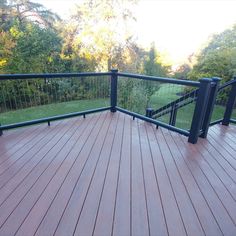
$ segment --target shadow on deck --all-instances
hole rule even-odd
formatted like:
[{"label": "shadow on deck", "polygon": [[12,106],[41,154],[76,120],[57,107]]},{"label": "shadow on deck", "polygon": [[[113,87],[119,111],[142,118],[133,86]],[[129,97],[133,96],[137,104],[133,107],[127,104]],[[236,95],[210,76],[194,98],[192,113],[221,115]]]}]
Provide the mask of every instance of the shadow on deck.
[{"label": "shadow on deck", "polygon": [[105,112],[97,114],[89,115],[84,120],[82,117],[53,122],[50,127],[43,125],[34,126],[5,132],[0,139],[0,236],[15,235],[29,236],[36,235],[61,235],[65,236],[76,235],[162,235],[194,235],[198,236],[203,235],[236,235],[236,127],[232,126],[228,127],[218,125],[211,127],[207,139],[200,139],[196,145],[188,143],[186,137],[161,128],[156,130],[154,125],[138,120],[119,112],[114,113]]}]

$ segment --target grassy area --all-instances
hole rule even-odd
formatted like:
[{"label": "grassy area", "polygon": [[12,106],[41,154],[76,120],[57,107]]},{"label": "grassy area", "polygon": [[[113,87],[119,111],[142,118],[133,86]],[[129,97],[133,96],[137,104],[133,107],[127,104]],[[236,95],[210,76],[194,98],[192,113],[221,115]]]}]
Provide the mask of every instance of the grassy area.
[{"label": "grassy area", "polygon": [[100,107],[109,106],[109,102],[108,99],[98,99],[94,100],[84,100],[65,102],[61,103],[57,103],[28,108],[19,110],[2,113],[0,115],[0,123],[3,124],[10,124],[25,121],[42,118],[52,116],[69,113],[74,112],[83,111],[91,109],[100,108]]}]

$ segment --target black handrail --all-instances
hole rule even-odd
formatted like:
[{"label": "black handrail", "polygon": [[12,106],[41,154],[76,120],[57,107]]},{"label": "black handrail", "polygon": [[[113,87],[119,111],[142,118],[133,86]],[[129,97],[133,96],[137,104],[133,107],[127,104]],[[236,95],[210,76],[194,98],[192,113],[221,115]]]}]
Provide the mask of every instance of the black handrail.
[{"label": "black handrail", "polygon": [[133,78],[145,80],[154,81],[158,82],[167,83],[183,85],[195,87],[200,87],[200,82],[196,81],[184,80],[170,78],[158,77],[152,76],[140,75],[136,74],[122,73],[118,72],[117,75],[120,76],[129,78]]},{"label": "black handrail", "polygon": [[58,78],[83,77],[87,77],[96,76],[94,77],[103,76],[108,76],[112,74],[111,72],[100,72],[96,73],[55,73],[47,74],[49,73],[41,74],[0,74],[0,80],[9,80],[26,79],[31,79],[48,78]]}]

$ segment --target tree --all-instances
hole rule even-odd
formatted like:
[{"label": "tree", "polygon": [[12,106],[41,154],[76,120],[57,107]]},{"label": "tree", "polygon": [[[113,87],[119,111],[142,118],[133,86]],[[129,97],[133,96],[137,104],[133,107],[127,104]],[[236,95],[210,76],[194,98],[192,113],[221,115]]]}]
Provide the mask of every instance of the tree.
[{"label": "tree", "polygon": [[191,66],[189,64],[185,63],[181,65],[175,70],[174,77],[174,78],[181,79],[187,79],[187,76],[188,74],[191,70]]},{"label": "tree", "polygon": [[162,76],[166,76],[168,73],[170,68],[167,66],[163,65],[163,64],[161,61],[161,57],[159,56],[155,46],[155,43],[152,43],[149,51],[147,54],[146,58],[144,62],[144,68],[143,70],[144,74],[153,76],[157,76],[161,77]]},{"label": "tree", "polygon": [[[156,76],[160,77],[165,76],[168,74],[170,67],[168,66],[163,65],[163,63],[161,63],[161,58],[158,54],[154,43],[152,43],[149,51],[144,61],[144,64],[143,73],[146,75]],[[141,87],[144,87],[144,93],[146,97],[146,101],[147,101],[146,107],[148,107],[152,95],[158,91],[160,87],[160,83],[147,81],[146,82],[145,80],[141,82]]]},{"label": "tree", "polygon": [[[37,25],[30,23],[28,23],[23,26],[13,25],[10,30],[11,36],[11,40],[16,43],[11,47],[11,53],[7,59],[7,63],[5,67],[6,72],[11,73],[35,73],[50,72],[63,71],[63,67],[61,67],[60,60],[60,54],[61,40],[53,30],[47,29],[42,28]],[[8,40],[8,44],[12,41]],[[4,47],[7,43],[5,42]]]},{"label": "tree", "polygon": [[188,78],[196,80],[203,77],[214,77],[214,76],[222,78],[224,82],[230,80],[236,73],[236,24],[230,29],[228,29],[219,34],[214,35],[211,39],[206,47],[202,49],[197,58],[197,63],[193,66],[193,70],[188,74]]},{"label": "tree", "polygon": [[45,8],[42,4],[36,3],[29,0],[11,0],[9,6],[11,10],[10,12],[11,16],[12,16],[21,24],[25,21],[31,20],[30,21],[43,26],[52,28],[53,27],[55,22],[60,19],[58,15]]},{"label": "tree", "polygon": [[120,0],[116,1],[110,0],[94,0],[90,1],[86,1],[82,4],[77,6],[76,11],[71,20],[71,21],[76,27],[76,33],[74,37],[73,43],[75,47],[79,48],[78,54],[85,58],[91,59],[98,62],[97,69],[100,70],[109,70],[112,68],[124,68],[124,62],[129,60],[129,58],[133,55],[134,51],[132,51],[133,47],[132,39],[133,35],[128,29],[128,25],[135,20],[134,19],[131,9],[135,1],[127,0]]}]

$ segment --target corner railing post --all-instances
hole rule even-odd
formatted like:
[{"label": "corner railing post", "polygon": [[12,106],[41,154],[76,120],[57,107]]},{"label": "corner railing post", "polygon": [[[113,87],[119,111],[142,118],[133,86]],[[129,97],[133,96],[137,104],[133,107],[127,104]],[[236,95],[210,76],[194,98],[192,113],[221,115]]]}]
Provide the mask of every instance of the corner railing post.
[{"label": "corner railing post", "polygon": [[205,116],[203,121],[202,130],[202,135],[201,133],[200,137],[205,138],[207,137],[208,130],[210,125],[212,115],[214,108],[217,95],[220,81],[222,79],[218,78],[212,78],[213,83],[214,82],[210,92],[207,106]]},{"label": "corner railing post", "polygon": [[234,77],[234,81],[235,81],[232,85],[231,91],[230,91],[227,103],[226,108],[224,115],[223,122],[222,120],[222,125],[228,126],[230,122],[231,117],[235,102],[236,102],[236,77]]},{"label": "corner railing post", "polygon": [[117,74],[118,70],[116,69],[112,69],[111,72],[112,73],[111,76],[111,87],[110,100],[110,104],[111,108],[110,111],[112,112],[116,112],[117,100],[117,81],[118,77]]},{"label": "corner railing post", "polygon": [[189,135],[188,142],[195,144],[197,141],[202,127],[203,121],[205,115],[209,97],[211,86],[212,79],[206,78],[204,78],[199,80],[200,84],[200,88],[199,89],[196,103],[192,121]]}]

